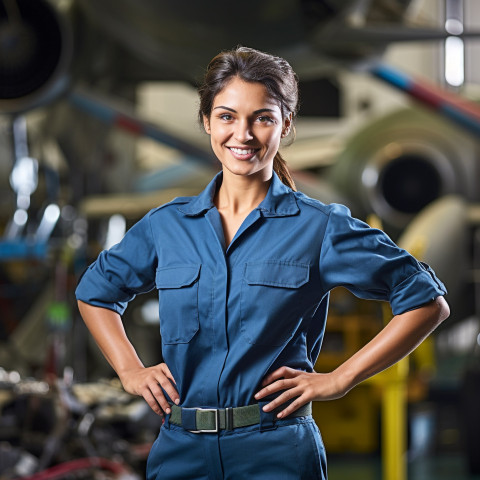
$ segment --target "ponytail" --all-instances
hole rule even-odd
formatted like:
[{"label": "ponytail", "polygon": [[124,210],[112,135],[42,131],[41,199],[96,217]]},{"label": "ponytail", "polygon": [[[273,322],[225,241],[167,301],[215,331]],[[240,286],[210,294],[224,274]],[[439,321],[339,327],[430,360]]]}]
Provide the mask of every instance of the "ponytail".
[{"label": "ponytail", "polygon": [[286,161],[284,160],[279,152],[277,152],[274,158],[273,163],[273,169],[283,183],[294,191],[296,191],[296,187],[293,179],[288,168]]}]

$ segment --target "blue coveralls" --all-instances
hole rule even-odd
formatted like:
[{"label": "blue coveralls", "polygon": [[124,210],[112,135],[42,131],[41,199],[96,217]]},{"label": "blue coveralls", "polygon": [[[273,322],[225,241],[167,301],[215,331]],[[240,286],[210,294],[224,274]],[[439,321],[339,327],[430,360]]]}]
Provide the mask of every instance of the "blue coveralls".
[{"label": "blue coveralls", "polygon": [[[182,407],[222,408],[251,405],[265,375],[282,366],[311,372],[321,348],[325,327],[330,289],[342,285],[359,297],[390,301],[394,315],[414,309],[445,293],[445,288],[430,268],[399,248],[383,233],[352,217],[346,207],[337,204],[327,205],[287,188],[274,173],[268,193],[260,205],[249,214],[228,247],[225,243],[220,216],[212,200],[222,177],[220,172],[199,196],[178,198],[151,211],[128,231],[121,242],[107,251],[103,251],[82,277],[76,292],[78,300],[122,313],[135,295],[157,288],[159,296],[160,327],[163,357],[176,381]],[[311,416],[280,420],[272,424],[272,417],[263,415],[261,424],[217,433],[194,434],[166,421],[150,453],[147,469],[147,479],[326,479],[326,457],[320,434]]]}]

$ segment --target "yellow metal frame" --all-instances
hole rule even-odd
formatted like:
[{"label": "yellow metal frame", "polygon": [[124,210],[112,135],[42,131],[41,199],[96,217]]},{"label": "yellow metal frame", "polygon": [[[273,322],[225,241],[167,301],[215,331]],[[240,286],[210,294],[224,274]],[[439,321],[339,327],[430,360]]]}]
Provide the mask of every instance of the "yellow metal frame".
[{"label": "yellow metal frame", "polygon": [[368,380],[368,382],[381,386],[382,436],[382,464],[383,478],[390,480],[407,480],[406,450],[407,452],[407,380],[409,368],[408,356],[385,371],[380,373]]},{"label": "yellow metal frame", "polygon": [[[382,464],[383,478],[387,480],[407,480],[407,461],[406,457],[407,449],[407,385],[409,370],[409,360],[408,356],[386,370],[373,377],[368,381],[381,387],[381,400],[382,422],[381,434],[382,452]],[[383,304],[383,310],[384,324],[388,323],[392,317],[392,313],[388,304]],[[382,228],[381,221],[372,214],[366,221],[374,228]]]}]

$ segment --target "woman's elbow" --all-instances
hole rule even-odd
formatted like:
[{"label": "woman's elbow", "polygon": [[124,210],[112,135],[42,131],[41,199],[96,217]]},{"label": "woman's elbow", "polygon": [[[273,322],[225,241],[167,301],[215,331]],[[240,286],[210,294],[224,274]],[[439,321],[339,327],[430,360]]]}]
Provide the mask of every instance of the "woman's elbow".
[{"label": "woman's elbow", "polygon": [[448,304],[443,296],[440,296],[435,299],[434,303],[436,307],[436,312],[435,313],[437,325],[441,323],[449,317],[450,313],[450,308]]}]

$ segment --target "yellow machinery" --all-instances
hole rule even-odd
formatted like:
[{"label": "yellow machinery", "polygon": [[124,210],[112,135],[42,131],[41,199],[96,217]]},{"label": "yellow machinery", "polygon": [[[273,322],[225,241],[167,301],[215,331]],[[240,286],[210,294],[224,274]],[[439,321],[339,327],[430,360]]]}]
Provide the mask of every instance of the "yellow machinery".
[{"label": "yellow machinery", "polygon": [[[342,398],[331,402],[314,402],[313,415],[324,436],[324,440],[327,451],[334,453],[356,453],[365,454],[377,452],[381,443],[383,479],[392,480],[406,480],[407,476],[406,454],[407,450],[407,404],[408,398],[416,402],[425,395],[425,385],[409,390],[409,356],[396,364],[359,385]],[[332,371],[366,344],[393,317],[388,303],[370,302],[358,299],[343,288],[338,288],[332,291],[330,309],[322,351],[315,367],[316,372]],[[429,336],[412,354],[421,373],[425,370],[434,371],[433,339]],[[418,258],[425,252],[425,246],[417,236],[406,248]],[[377,218],[373,217],[369,219],[370,225],[376,228],[382,228]]]},{"label": "yellow machinery", "polygon": [[[313,415],[323,434],[327,451],[333,453],[351,453],[368,454],[378,452],[381,443],[383,478],[390,480],[406,480],[407,422],[407,387],[409,367],[408,357],[393,366],[359,385],[342,398],[334,401],[324,402],[314,402]],[[391,316],[388,305],[354,299],[356,312],[348,313],[337,313],[335,307],[336,300],[342,303],[351,293],[336,288],[332,293],[332,306],[327,325],[324,347],[314,369],[319,372],[331,371],[365,345],[382,327],[385,319],[389,320]],[[380,312],[374,310],[379,307]]]},{"label": "yellow machinery", "polygon": [[[365,383],[359,385],[342,398],[334,401],[322,402],[313,402],[313,415],[323,434],[327,452],[336,453],[360,453],[365,454],[377,452],[379,445],[379,417],[380,395],[379,389],[374,385]],[[379,306],[352,298],[352,294],[341,288],[337,288],[332,292],[330,309],[322,351],[315,367],[316,372],[327,372],[333,370],[351,356],[370,340],[381,328],[381,320],[378,314],[371,308]]]}]

